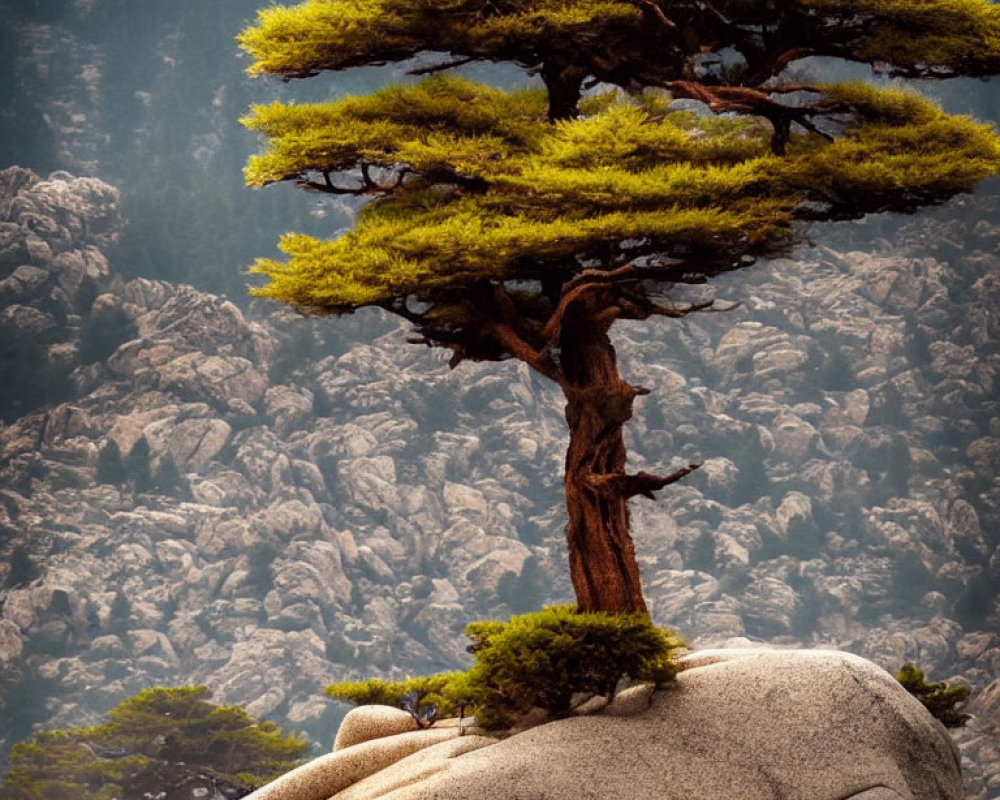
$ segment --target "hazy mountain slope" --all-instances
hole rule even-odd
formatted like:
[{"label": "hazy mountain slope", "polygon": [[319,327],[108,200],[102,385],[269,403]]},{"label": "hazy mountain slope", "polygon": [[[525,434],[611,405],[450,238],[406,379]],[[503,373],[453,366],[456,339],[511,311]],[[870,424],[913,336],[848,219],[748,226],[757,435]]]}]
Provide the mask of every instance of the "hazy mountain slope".
[{"label": "hazy mountain slope", "polygon": [[[448,372],[442,354],[403,344],[404,330],[377,315],[310,321],[267,306],[247,315],[222,298],[163,281],[122,280],[101,253],[120,232],[117,191],[99,181],[10,170],[0,174],[0,317],[5,330],[4,385],[51,387],[38,396],[6,395],[0,441],[1,650],[6,746],[35,722],[58,726],[91,720],[126,695],[150,684],[208,683],[219,702],[238,702],[328,740],[340,712],[320,694],[326,682],[372,673],[401,676],[464,664],[463,625],[474,618],[571,598],[561,539],[560,471],[565,435],[559,396],[518,365],[466,365]],[[996,741],[985,728],[997,715],[996,575],[1000,420],[996,411],[1000,282],[994,201],[986,197],[959,217],[948,209],[891,229],[872,256],[841,245],[802,250],[797,261],[760,265],[719,288],[719,296],[744,302],[739,309],[671,324],[622,326],[617,339],[625,374],[653,390],[630,429],[636,466],[706,461],[696,479],[634,506],[635,536],[653,616],[702,645],[734,637],[847,648],[892,668],[915,659],[936,678],[959,676],[981,690],[979,727],[963,734],[973,797],[986,797],[984,769],[997,787]],[[101,462],[111,440],[126,464]]]}]

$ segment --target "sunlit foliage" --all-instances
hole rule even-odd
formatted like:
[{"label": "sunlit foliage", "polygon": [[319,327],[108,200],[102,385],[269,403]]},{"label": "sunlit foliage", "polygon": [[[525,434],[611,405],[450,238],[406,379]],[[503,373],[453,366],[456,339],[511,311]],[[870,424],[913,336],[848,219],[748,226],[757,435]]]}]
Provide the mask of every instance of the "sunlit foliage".
[{"label": "sunlit foliage", "polygon": [[[351,230],[330,242],[291,232],[279,243],[288,260],[258,259],[254,270],[270,280],[254,293],[319,313],[342,314],[370,305],[387,309],[414,324],[414,342],[451,349],[451,367],[465,360],[520,359],[564,390],[570,435],[566,466],[569,566],[581,610],[646,612],[629,526],[628,501],[663,489],[700,467],[693,463],[665,475],[627,472],[623,429],[642,390],[620,378],[609,333],[616,321],[683,316],[713,307],[711,295],[677,290],[790,250],[807,221],[835,221],[943,202],[1000,171],[1000,137],[989,127],[943,111],[915,92],[861,83],[802,84],[786,68],[809,55],[866,63],[879,73],[911,77],[987,75],[1000,71],[1000,10],[987,0],[792,0],[776,4],[742,0],[443,0],[309,0],[296,6],[265,8],[239,39],[253,60],[248,72],[289,78],[409,59],[413,74],[434,74],[423,82],[318,105],[256,106],[243,123],[263,136],[267,149],[249,162],[244,176],[252,187],[288,179],[311,191],[367,200]],[[468,61],[510,62],[538,75],[545,89],[504,92],[447,73]]]},{"label": "sunlit foliage", "polygon": [[400,681],[371,680],[362,682],[334,684],[326,690],[334,698],[359,704],[412,705],[434,705],[443,717],[462,712],[475,715],[477,723],[489,728],[509,727],[534,708],[541,708],[554,718],[569,715],[574,694],[583,693],[612,698],[623,681],[665,685],[677,674],[672,651],[683,644],[673,633],[654,626],[645,615],[617,615],[598,613],[575,613],[574,607],[547,607],[538,612],[511,617],[508,622],[492,621],[471,623],[466,630],[476,662],[469,670]]},{"label": "sunlit foliage", "polygon": [[261,259],[256,267],[273,281],[259,293],[325,310],[346,310],[410,295],[429,300],[439,289],[481,278],[530,279],[563,269],[567,260],[596,255],[624,240],[642,241],[644,248],[678,256],[697,249],[703,263],[748,252],[773,250],[790,242],[789,225],[797,217],[819,214],[853,216],[883,208],[912,206],[966,189],[998,167],[1000,150],[990,130],[965,118],[948,116],[916,94],[855,84],[823,88],[853,112],[853,122],[834,143],[811,134],[795,135],[784,158],[770,154],[766,129],[743,118],[703,120],[688,112],[653,113],[626,98],[606,102],[597,114],[552,125],[546,120],[544,98],[536,91],[509,94],[454,78],[436,77],[414,87],[393,87],[374,95],[322,106],[273,105],[256,109],[246,123],[269,136],[270,150],[250,162],[246,178],[253,184],[344,170],[359,162],[388,170],[402,164],[418,173],[443,172],[455,178],[435,188],[416,178],[363,211],[354,230],[330,243],[291,233],[280,245],[292,257],[287,263]]},{"label": "sunlit foliage", "polygon": [[900,684],[919,700],[932,715],[946,726],[951,728],[962,727],[969,718],[968,714],[963,713],[958,709],[969,697],[971,690],[967,685],[949,685],[945,682],[928,683],[922,670],[913,663],[907,663],[894,675]]}]

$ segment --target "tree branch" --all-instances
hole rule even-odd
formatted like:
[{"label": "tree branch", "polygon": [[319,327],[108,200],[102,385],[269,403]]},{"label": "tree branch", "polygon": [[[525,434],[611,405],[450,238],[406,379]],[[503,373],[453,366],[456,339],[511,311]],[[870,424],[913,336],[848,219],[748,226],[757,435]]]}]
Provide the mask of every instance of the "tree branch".
[{"label": "tree branch", "polygon": [[476,58],[471,56],[461,58],[424,67],[408,70],[406,74],[416,76],[429,75],[437,72],[459,67],[477,60]]},{"label": "tree branch", "polygon": [[653,492],[661,489],[680,480],[692,472],[700,468],[701,464],[692,464],[667,475],[661,476],[646,472],[641,472],[634,474],[591,475],[586,479],[589,486],[599,493],[608,497],[629,498],[640,495],[651,499],[655,499]]},{"label": "tree branch", "polygon": [[656,81],[655,84],[670,91],[674,96],[701,101],[716,113],[731,112],[761,116],[769,120],[775,130],[770,147],[776,155],[783,155],[790,135],[790,125],[794,122],[815,133],[831,138],[813,125],[809,117],[816,114],[827,114],[843,109],[839,104],[833,104],[822,100],[811,105],[795,106],[784,105],[771,98],[769,94],[793,91],[807,91],[818,92],[816,88],[803,86],[762,90],[746,87],[733,87],[729,86],[713,87],[691,81]]},{"label": "tree branch", "polygon": [[565,382],[561,371],[551,358],[547,351],[538,351],[518,335],[512,327],[505,323],[497,320],[488,320],[485,325],[486,332],[492,336],[514,357],[524,362],[544,376],[563,386]]},{"label": "tree branch", "polygon": [[588,269],[581,272],[564,285],[561,298],[541,333],[542,338],[551,343],[557,339],[560,333],[563,318],[569,306],[576,302],[589,292],[633,275],[639,269],[633,264],[628,264],[613,270]]},{"label": "tree branch", "polygon": [[662,24],[666,27],[673,30],[677,30],[677,25],[666,17],[661,7],[653,0],[630,0],[636,5],[646,10],[654,16]]}]

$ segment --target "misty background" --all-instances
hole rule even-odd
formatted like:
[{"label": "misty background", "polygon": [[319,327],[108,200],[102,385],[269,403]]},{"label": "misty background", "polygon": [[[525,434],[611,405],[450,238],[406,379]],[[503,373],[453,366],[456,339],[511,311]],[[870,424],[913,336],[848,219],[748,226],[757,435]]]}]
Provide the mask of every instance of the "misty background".
[{"label": "misty background", "polygon": [[[399,323],[376,313],[313,321],[249,297],[247,268],[289,229],[329,238],[352,225],[355,201],[308,194],[284,184],[253,191],[243,186],[242,167],[259,142],[237,122],[253,102],[325,100],[411,79],[401,64],[289,82],[247,78],[234,35],[252,21],[261,0],[0,0],[0,170],[15,165],[61,180],[34,185],[22,175],[0,185],[0,211],[12,215],[0,238],[0,563],[0,773],[10,746],[36,728],[92,724],[111,706],[147,685],[205,682],[218,702],[238,702],[328,744],[342,710],[321,697],[324,683],[373,675],[398,676],[463,666],[465,622],[571,599],[562,541],[561,465],[566,441],[561,403],[553,389],[513,364],[445,367],[443,354],[405,345]],[[634,506],[636,540],[653,616],[703,646],[734,639],[849,648],[892,670],[915,659],[936,679],[959,678],[977,689],[979,726],[959,734],[972,798],[1000,798],[995,725],[1000,704],[997,605],[1000,534],[1000,321],[1000,203],[995,180],[941,208],[812,228],[794,258],[765,263],[717,282],[719,297],[743,303],[736,312],[656,325],[620,325],[617,342],[626,377],[655,389],[629,429],[631,462],[654,469],[666,459],[705,460],[707,469],[657,503]],[[1000,121],[997,81],[910,82],[953,112]],[[508,66],[471,65],[463,73],[509,87],[535,80]],[[795,67],[825,81],[869,72],[812,59]],[[56,256],[85,253],[78,276]],[[114,190],[72,180],[95,177]]]}]

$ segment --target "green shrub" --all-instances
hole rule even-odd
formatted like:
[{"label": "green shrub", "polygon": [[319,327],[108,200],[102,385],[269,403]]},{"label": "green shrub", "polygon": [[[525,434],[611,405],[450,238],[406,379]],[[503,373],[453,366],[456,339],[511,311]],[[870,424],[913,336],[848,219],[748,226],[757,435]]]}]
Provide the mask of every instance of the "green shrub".
[{"label": "green shrub", "polygon": [[475,662],[465,673],[450,673],[398,682],[375,680],[357,683],[336,684],[326,689],[331,696],[358,704],[381,704],[407,707],[420,720],[432,704],[440,714],[450,715],[467,708],[483,727],[495,729],[507,728],[536,706],[555,718],[569,716],[574,693],[588,693],[611,698],[625,681],[664,684],[673,679],[677,671],[671,652],[683,643],[673,634],[653,625],[645,615],[619,615],[600,613],[576,613],[572,607],[562,606],[513,617],[507,622],[493,621],[472,623],[466,628]]},{"label": "green shrub", "polygon": [[1,800],[106,800],[113,797],[154,797],[179,786],[229,796],[241,796],[297,765],[309,746],[304,740],[283,733],[274,723],[258,721],[236,706],[224,707],[207,702],[208,690],[204,687],[152,688],[139,693],[108,712],[109,722],[95,727],[39,732],[30,740],[13,747],[10,769],[0,789]]},{"label": "green shrub", "polygon": [[332,698],[360,705],[385,705],[403,708],[411,713],[421,727],[426,727],[438,716],[450,716],[460,713],[465,703],[463,698],[455,693],[454,688],[463,673],[449,672],[431,676],[411,678],[401,681],[386,681],[379,679],[370,679],[365,681],[340,683],[329,686],[326,691]]},{"label": "green shrub", "polygon": [[970,716],[961,712],[956,707],[967,699],[971,690],[967,685],[948,686],[945,682],[927,683],[923,671],[912,663],[906,663],[895,676],[902,686],[921,702],[933,716],[949,728],[962,727]]}]

